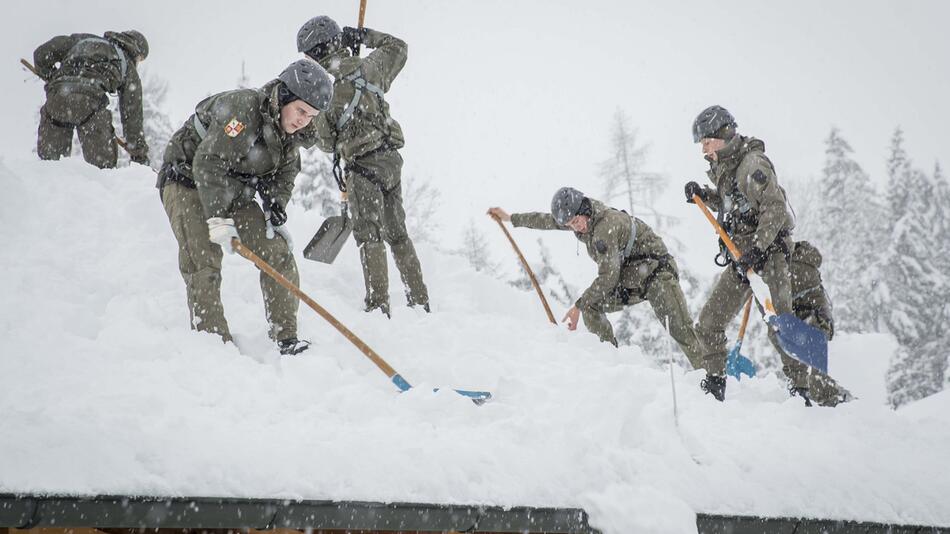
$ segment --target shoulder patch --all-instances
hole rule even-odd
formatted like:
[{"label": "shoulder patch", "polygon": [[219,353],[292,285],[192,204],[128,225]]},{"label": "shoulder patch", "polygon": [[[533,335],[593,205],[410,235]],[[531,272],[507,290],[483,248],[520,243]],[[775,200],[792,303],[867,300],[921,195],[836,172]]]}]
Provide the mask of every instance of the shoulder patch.
[{"label": "shoulder patch", "polygon": [[594,247],[597,252],[601,254],[605,254],[607,252],[608,248],[607,243],[603,240],[598,240],[594,242]]},{"label": "shoulder patch", "polygon": [[756,183],[763,185],[768,181],[768,176],[760,169],[756,169],[751,176]]},{"label": "shoulder patch", "polygon": [[238,136],[245,128],[245,124],[237,120],[237,118],[233,118],[224,126],[224,131],[226,135],[233,138]]}]

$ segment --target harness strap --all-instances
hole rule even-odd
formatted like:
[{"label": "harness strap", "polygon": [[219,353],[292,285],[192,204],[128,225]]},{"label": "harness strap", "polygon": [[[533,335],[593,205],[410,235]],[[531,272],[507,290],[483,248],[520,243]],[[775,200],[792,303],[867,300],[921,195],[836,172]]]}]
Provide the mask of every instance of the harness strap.
[{"label": "harness strap", "polygon": [[199,137],[202,141],[206,136],[208,132],[207,133],[207,128],[203,125],[198,116],[196,112],[193,116],[192,122]]},{"label": "harness strap", "polygon": [[637,227],[635,218],[631,216],[630,219],[631,226],[630,235],[625,247],[624,246],[623,255],[624,260],[628,259],[632,253],[634,248],[635,243],[637,236]]},{"label": "harness strap", "polygon": [[337,129],[341,129],[352,117],[361,99],[364,90],[368,91],[376,95],[380,99],[384,98],[385,92],[379,87],[366,81],[363,77],[361,69],[343,78],[347,81],[351,82],[355,89],[353,97],[344,110],[337,122]]},{"label": "harness strap", "polygon": [[822,285],[820,284],[815,286],[801,291],[797,293],[792,296],[792,301],[794,301],[804,297],[811,293],[822,289]]}]

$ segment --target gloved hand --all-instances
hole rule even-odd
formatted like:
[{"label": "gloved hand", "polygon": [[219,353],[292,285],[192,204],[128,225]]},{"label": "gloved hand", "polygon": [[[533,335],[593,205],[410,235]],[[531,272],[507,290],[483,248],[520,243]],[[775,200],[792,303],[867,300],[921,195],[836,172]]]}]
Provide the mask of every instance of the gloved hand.
[{"label": "gloved hand", "polygon": [[289,249],[293,250],[293,240],[288,228],[284,225],[278,226],[273,225],[269,219],[266,224],[266,235],[267,239],[273,239],[279,234],[286,242]]},{"label": "gloved hand", "polygon": [[757,273],[761,271],[764,267],[767,257],[766,253],[756,246],[743,253],[736,263],[743,274],[750,269]]},{"label": "gloved hand", "polygon": [[271,201],[269,208],[265,211],[265,215],[271,224],[275,227],[279,227],[285,224],[288,217],[285,208],[275,201]]},{"label": "gloved hand", "polygon": [[224,252],[231,254],[234,252],[231,243],[232,238],[239,238],[233,219],[229,218],[213,217],[207,220],[209,231],[209,239],[220,246]]},{"label": "gloved hand", "polygon": [[686,183],[684,189],[685,194],[687,203],[695,203],[692,196],[696,195],[699,196],[702,201],[707,202],[706,190],[695,181],[691,181]]},{"label": "gloved hand", "polygon": [[366,28],[342,27],[341,42],[344,47],[349,48],[362,44],[363,41],[366,35]]},{"label": "gloved hand", "polygon": [[136,155],[130,156],[131,162],[139,164],[149,166],[150,164],[149,159],[147,155]]}]

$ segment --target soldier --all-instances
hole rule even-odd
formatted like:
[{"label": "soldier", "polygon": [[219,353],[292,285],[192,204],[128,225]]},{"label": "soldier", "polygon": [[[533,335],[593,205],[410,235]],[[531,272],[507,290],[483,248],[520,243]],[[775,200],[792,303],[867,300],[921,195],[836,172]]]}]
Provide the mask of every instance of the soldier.
[{"label": "soldier", "polygon": [[[822,331],[829,341],[834,337],[834,325],[832,313],[832,304],[823,286],[820,271],[822,257],[819,251],[807,240],[794,243],[790,256],[790,266],[792,305],[793,311],[798,318]],[[822,406],[833,406],[853,399],[852,395],[832,378],[816,369],[810,368],[808,379],[809,389],[805,404],[810,405],[809,398]]]},{"label": "soldier", "polygon": [[89,163],[101,168],[114,168],[117,163],[117,145],[107,93],[118,93],[122,124],[127,149],[133,162],[148,165],[148,147],[144,137],[143,127],[142,86],[136,67],[148,54],[148,42],[139,31],[132,30],[123,32],[106,32],[102,38],[88,33],[57,36],[37,48],[33,54],[37,75],[47,82],[45,88],[47,99],[41,110],[38,132],[37,153],[43,160],[57,160],[71,153],[73,130],[77,130],[84,158]]},{"label": "soldier", "polygon": [[678,269],[661,238],[643,221],[587,197],[576,189],[565,187],[557,191],[552,200],[551,212],[520,213],[510,214],[498,207],[489,208],[488,213],[515,226],[544,230],[572,230],[579,241],[585,244],[588,254],[598,266],[598,276],[565,315],[570,330],[575,330],[580,314],[586,327],[603,341],[618,346],[612,326],[605,314],[645,301],[649,301],[658,319],[670,332],[694,367],[701,368],[703,352],[695,332],[683,292],[678,281]]},{"label": "soldier", "polygon": [[[429,312],[429,297],[415,249],[406,229],[401,182],[403,160],[397,150],[405,145],[401,127],[391,116],[384,96],[407,60],[406,42],[385,33],[365,28],[340,28],[331,18],[321,15],[304,24],[297,36],[298,50],[317,61],[335,77],[334,96],[329,111],[318,116],[308,134],[308,147],[314,145],[335,156],[335,168],[340,158],[346,163],[345,183],[340,186],[347,191],[354,227],[354,235],[359,248],[366,291],[364,303],[367,312],[379,309],[388,317],[390,313],[386,243],[390,246],[404,285],[409,306],[418,305]],[[351,53],[350,48],[362,45],[374,50],[365,59]]]},{"label": "soldier", "polygon": [[[297,132],[308,125],[315,116],[326,110],[332,97],[332,80],[323,68],[311,61],[302,59],[290,64],[266,90],[242,89],[216,94],[200,102],[194,113],[174,135],[166,148],[157,186],[179,246],[179,267],[185,282],[193,329],[219,334],[226,342],[231,339],[220,298],[222,250],[233,254],[231,239],[238,238],[293,283],[300,284],[292,249],[292,239],[284,224],[287,220],[286,209],[300,165]],[[296,354],[308,348],[309,342],[297,339],[297,298],[261,271],[260,281],[271,338],[277,341],[281,354]],[[253,199],[259,194],[264,210]]]},{"label": "soldier", "polygon": [[[751,291],[745,272],[750,268],[760,275],[769,288],[776,313],[792,313],[789,259],[794,218],[784,190],[779,186],[773,165],[766,156],[764,143],[760,140],[739,135],[736,130],[738,124],[727,110],[719,106],[711,106],[700,113],[693,125],[694,142],[701,143],[703,154],[711,166],[707,174],[714,187],[701,187],[696,181],[685,184],[687,202],[693,203],[693,195],[697,195],[713,210],[718,212],[718,220],[742,253],[738,260],[732,259],[722,244],[717,264],[727,267],[718,278],[707,302],[700,313],[696,331],[707,351],[704,358],[707,375],[701,387],[721,402],[725,394],[726,337],[725,328],[739,311]],[[782,351],[771,330],[768,337],[781,355],[784,371],[790,382],[790,392],[808,398],[807,367]]]}]

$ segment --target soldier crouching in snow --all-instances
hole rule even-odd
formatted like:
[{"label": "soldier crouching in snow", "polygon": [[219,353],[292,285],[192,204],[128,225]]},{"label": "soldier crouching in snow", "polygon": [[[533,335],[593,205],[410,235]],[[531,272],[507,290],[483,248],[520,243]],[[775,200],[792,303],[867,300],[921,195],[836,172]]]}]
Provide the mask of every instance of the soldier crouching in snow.
[{"label": "soldier crouching in snow", "polygon": [[488,213],[515,226],[544,230],[572,230],[579,241],[585,244],[588,254],[598,266],[598,276],[567,313],[568,328],[574,330],[581,315],[586,327],[603,341],[618,345],[612,327],[605,314],[645,301],[650,302],[656,316],[677,342],[693,366],[700,369],[704,352],[695,332],[683,292],[679,284],[677,266],[662,240],[646,223],[619,210],[611,208],[573,188],[566,187],[557,191],[553,198],[551,212],[520,213],[510,214],[498,207],[489,208]]},{"label": "soldier crouching in snow", "polygon": [[[175,134],[166,149],[157,185],[179,247],[179,267],[185,282],[193,329],[219,334],[226,341],[231,340],[220,297],[222,250],[233,254],[232,238],[238,238],[294,284],[300,285],[290,235],[284,224],[287,219],[286,210],[300,166],[297,138],[293,134],[308,125],[315,116],[326,110],[332,97],[332,80],[322,67],[310,60],[300,60],[293,63],[263,89],[242,89],[216,94],[200,102],[195,112]],[[297,297],[261,271],[260,280],[271,338],[277,341],[281,354],[296,354],[308,348],[309,343],[297,339]],[[260,196],[263,209],[254,201],[256,193]]]}]

